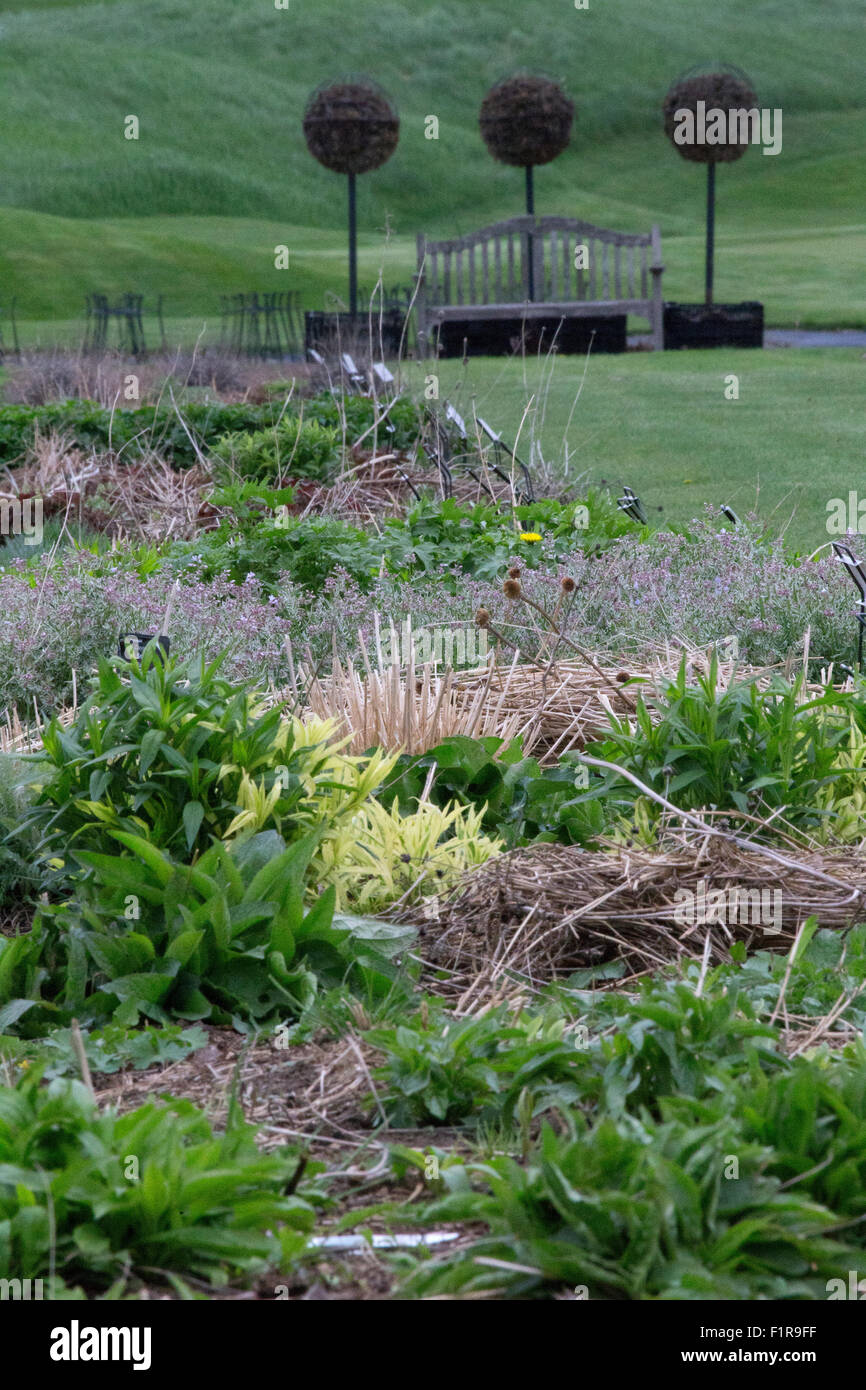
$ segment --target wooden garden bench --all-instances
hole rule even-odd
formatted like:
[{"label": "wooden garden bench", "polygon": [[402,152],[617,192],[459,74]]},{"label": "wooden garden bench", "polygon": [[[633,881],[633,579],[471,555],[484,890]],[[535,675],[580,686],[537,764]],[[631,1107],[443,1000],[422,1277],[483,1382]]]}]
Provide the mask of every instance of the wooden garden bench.
[{"label": "wooden garden bench", "polygon": [[[512,318],[603,317],[633,313],[649,319],[654,349],[663,347],[663,317],[661,239],[658,225],[646,234],[621,233],[569,217],[524,215],[501,221],[453,240],[429,241],[422,232],[417,239],[418,267],[417,317],[420,355],[426,351],[439,326],[452,320],[483,320]],[[586,268],[576,268],[576,247],[586,246]]]}]

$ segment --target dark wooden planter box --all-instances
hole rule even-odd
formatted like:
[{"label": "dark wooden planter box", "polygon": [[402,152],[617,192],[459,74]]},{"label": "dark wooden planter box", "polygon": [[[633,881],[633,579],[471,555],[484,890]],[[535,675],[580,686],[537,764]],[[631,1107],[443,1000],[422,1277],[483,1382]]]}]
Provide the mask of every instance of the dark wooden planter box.
[{"label": "dark wooden planter box", "polygon": [[314,349],[324,355],[332,356],[342,352],[372,354],[375,359],[380,354],[386,358],[395,358],[399,355],[406,315],[400,310],[386,310],[380,315],[377,311],[372,314],[372,346],[370,342],[370,314],[360,313],[354,316],[346,312],[335,313],[305,311],[305,350]]},{"label": "dark wooden planter box", "polygon": [[759,348],[763,346],[764,319],[764,304],[749,301],[736,304],[717,304],[710,306],[703,304],[665,303],[663,313],[664,349],[724,347]]},{"label": "dark wooden planter box", "polygon": [[555,317],[450,319],[431,328],[431,342],[440,344],[439,356],[443,358],[470,356],[493,356],[531,353],[546,352],[555,341],[556,352],[564,354],[583,354],[588,350],[593,332],[592,352],[616,353],[626,351],[626,315],[607,316],[568,318],[564,321]]}]

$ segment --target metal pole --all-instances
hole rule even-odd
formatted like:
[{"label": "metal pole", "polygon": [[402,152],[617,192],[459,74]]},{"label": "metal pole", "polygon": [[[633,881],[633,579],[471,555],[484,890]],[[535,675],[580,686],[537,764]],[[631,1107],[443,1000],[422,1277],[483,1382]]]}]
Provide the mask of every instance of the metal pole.
[{"label": "metal pole", "polygon": [[[532,234],[528,232],[527,239],[528,269],[527,274],[527,284],[528,300],[533,301],[535,297],[534,276],[534,246]],[[534,204],[534,193],[533,166],[528,164],[525,168],[526,211],[528,216],[534,216],[535,211]]]},{"label": "metal pole", "polygon": [[707,165],[708,172],[707,191],[706,261],[705,294],[705,302],[707,306],[711,306],[713,302],[713,272],[714,250],[715,196],[715,161],[710,160]]},{"label": "metal pole", "polygon": [[357,313],[357,226],[356,203],[356,176],[351,172],[348,177],[349,253],[349,296],[350,312],[353,318]]}]

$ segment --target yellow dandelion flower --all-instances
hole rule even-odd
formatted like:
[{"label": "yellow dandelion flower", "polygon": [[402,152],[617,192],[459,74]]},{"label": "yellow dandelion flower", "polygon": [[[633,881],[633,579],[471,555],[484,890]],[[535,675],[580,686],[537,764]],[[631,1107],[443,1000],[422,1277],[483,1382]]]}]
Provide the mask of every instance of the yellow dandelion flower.
[{"label": "yellow dandelion flower", "polygon": [[527,542],[537,542],[541,541],[542,537],[540,533],[532,532],[520,532],[520,540]]}]

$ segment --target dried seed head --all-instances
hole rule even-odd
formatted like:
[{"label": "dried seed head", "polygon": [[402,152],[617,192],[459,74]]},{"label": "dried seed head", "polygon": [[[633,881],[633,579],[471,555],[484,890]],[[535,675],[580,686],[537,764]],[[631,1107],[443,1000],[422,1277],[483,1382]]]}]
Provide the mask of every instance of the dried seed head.
[{"label": "dried seed head", "polygon": [[567,594],[572,592],[575,590],[576,586],[574,579],[569,576],[564,576],[560,582],[560,586],[563,592]]},{"label": "dried seed head", "polygon": [[628,672],[622,670],[616,673],[616,680],[620,683],[625,683],[627,682],[632,678]]},{"label": "dried seed head", "polygon": [[475,618],[475,623],[478,628],[487,628],[490,624],[490,613],[486,608],[481,607],[476,611]]},{"label": "dried seed head", "polygon": [[517,566],[512,566],[508,571],[508,576],[513,579],[519,579],[521,575],[521,569]]},{"label": "dried seed head", "polygon": [[503,585],[503,593],[510,599],[516,599],[520,597],[522,593],[521,585],[518,579],[508,578]]}]

